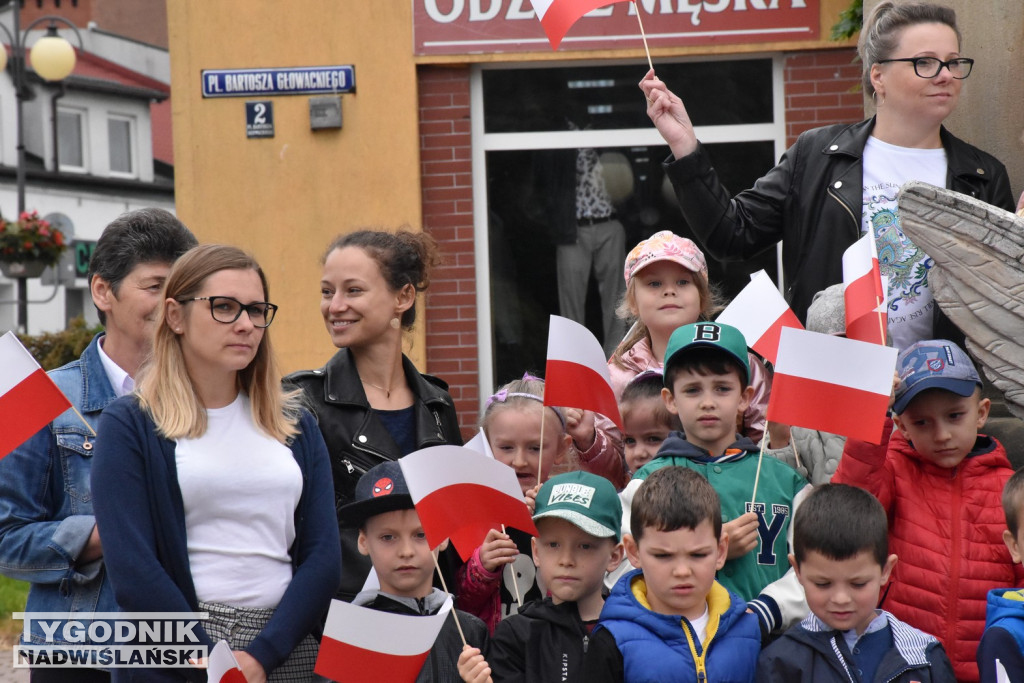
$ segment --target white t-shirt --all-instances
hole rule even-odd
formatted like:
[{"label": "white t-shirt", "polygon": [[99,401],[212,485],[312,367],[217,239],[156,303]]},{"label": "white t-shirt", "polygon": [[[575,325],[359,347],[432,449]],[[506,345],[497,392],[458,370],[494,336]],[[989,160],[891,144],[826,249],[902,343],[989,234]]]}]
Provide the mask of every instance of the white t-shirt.
[{"label": "white t-shirt", "polygon": [[706,638],[707,625],[709,620],[709,612],[707,607],[705,604],[705,610],[702,616],[696,619],[690,621],[690,622],[695,634],[697,642],[702,644]]},{"label": "white t-shirt", "polygon": [[188,554],[192,576],[198,599],[238,607],[275,608],[293,577],[289,550],[295,538],[294,514],[302,492],[301,471],[289,448],[257,429],[253,421],[249,398],[241,392],[234,402],[223,408],[207,410],[208,430],[199,439],[178,439],[175,452],[178,480],[184,504]]},{"label": "white t-shirt", "polygon": [[863,200],[862,231],[872,230],[878,254],[881,274],[888,279],[888,329],[895,348],[903,349],[917,341],[932,338],[935,301],[929,288],[927,275],[934,262],[904,235],[900,227],[897,205],[897,193],[900,186],[911,179],[942,187],[946,185],[947,163],[945,149],[923,149],[898,147],[869,136],[863,155]]}]

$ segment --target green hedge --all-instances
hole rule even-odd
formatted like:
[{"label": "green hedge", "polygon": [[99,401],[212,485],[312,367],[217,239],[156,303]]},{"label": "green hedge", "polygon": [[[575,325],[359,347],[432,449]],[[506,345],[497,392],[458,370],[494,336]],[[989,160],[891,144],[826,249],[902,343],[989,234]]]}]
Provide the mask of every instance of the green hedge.
[{"label": "green hedge", "polygon": [[79,316],[71,321],[66,329],[60,332],[46,333],[34,336],[24,335],[18,335],[22,343],[46,371],[54,369],[79,358],[94,336],[104,328],[98,325],[92,328],[87,326],[83,317]]},{"label": "green hedge", "polygon": [[5,636],[9,637],[15,635],[23,629],[23,621],[14,621],[11,616],[13,612],[24,611],[26,603],[29,587],[27,583],[0,576],[0,641],[4,640]]}]

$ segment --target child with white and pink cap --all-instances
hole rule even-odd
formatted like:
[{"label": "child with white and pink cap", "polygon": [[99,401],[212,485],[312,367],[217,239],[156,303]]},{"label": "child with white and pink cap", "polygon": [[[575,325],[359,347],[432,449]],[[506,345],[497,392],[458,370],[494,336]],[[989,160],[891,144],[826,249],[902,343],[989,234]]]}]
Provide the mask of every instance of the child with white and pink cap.
[{"label": "child with white and pink cap", "polygon": [[[662,369],[664,352],[669,338],[676,328],[702,320],[710,320],[721,308],[716,293],[709,282],[707,264],[703,253],[693,241],[664,229],[636,245],[627,256],[624,269],[627,290],[617,312],[621,318],[635,322],[608,362],[613,387],[618,398],[629,381],[645,370]],[[750,353],[751,385],[755,390],[755,394],[743,416],[739,431],[756,442],[761,439],[765,426],[765,413],[771,385],[771,376],[761,360]]]}]

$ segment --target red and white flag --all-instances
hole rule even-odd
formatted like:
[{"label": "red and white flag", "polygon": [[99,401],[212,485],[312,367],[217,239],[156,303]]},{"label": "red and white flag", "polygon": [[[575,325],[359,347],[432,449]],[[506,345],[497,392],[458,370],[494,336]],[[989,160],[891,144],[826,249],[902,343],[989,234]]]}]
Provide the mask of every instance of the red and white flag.
[{"label": "red and white flag", "polygon": [[847,338],[885,345],[886,314],[885,309],[887,297],[882,281],[876,248],[872,235],[868,232],[844,252],[842,260],[843,264],[844,297],[846,330]]},{"label": "red and white flag", "polygon": [[229,644],[224,640],[220,640],[209,653],[207,670],[207,674],[209,683],[246,683],[246,679],[234,656]]},{"label": "red and white flag", "polygon": [[767,413],[768,420],[846,436],[877,444],[881,439],[899,350],[887,346],[796,329],[787,328],[782,330]]},{"label": "red and white flag", "polygon": [[590,11],[622,0],[530,0],[535,12],[554,50],[558,49],[561,41],[572,25]]},{"label": "red and white flag", "polygon": [[383,612],[333,599],[327,617],[314,672],[340,683],[377,683],[382,680],[397,683],[414,683],[452,607],[451,596],[435,615],[419,616]]},{"label": "red and white flag", "polygon": [[0,457],[5,456],[71,406],[70,402],[21,343],[13,332],[8,332],[0,338]]},{"label": "red and white flag", "polygon": [[464,560],[468,560],[483,541],[489,530],[504,525],[535,535],[537,531],[513,469],[496,460],[482,457],[479,452],[458,446],[447,445],[421,449],[398,460],[430,547],[435,548],[448,538]]},{"label": "red and white flag", "polygon": [[623,426],[602,346],[588,329],[579,323],[563,317],[552,315],[550,321],[545,377],[544,406],[569,407],[592,411],[608,417],[622,430]]},{"label": "red and white flag", "polygon": [[751,276],[751,282],[740,292],[717,318],[717,322],[730,325],[741,331],[749,346],[764,358],[775,364],[781,330],[785,327],[804,329],[802,325],[764,269]]},{"label": "red and white flag", "polygon": [[476,435],[469,441],[464,444],[464,447],[478,452],[494,460],[494,455],[492,451],[484,429],[481,427]]}]

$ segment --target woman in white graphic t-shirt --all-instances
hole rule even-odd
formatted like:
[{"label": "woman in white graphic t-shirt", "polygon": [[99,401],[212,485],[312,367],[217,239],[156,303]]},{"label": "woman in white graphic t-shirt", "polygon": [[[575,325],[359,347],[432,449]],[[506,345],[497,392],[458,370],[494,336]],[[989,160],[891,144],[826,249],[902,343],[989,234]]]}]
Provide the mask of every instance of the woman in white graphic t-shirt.
[{"label": "woman in white graphic t-shirt", "polygon": [[942,125],[957,105],[963,84],[975,61],[961,54],[961,39],[954,10],[930,3],[881,1],[866,20],[859,43],[865,90],[876,104],[876,115],[859,123],[828,126],[804,132],[774,168],[748,189],[731,198],[719,181],[707,151],[699,144],[683,103],[651,70],[639,84],[647,98],[647,113],[669,145],[673,156],[665,165],[686,218],[707,251],[719,259],[745,259],[782,240],[786,295],[801,321],[815,293],[842,280],[842,253],[867,230],[873,231],[883,271],[889,282],[889,330],[895,345],[903,347],[920,339],[950,335],[963,338],[956,330],[936,329],[936,324],[948,325],[931,299],[926,276],[932,262],[901,234],[895,201],[896,191],[907,180],[920,180],[968,194],[1010,211],[1014,205],[1005,168],[997,159],[951,135]]}]

